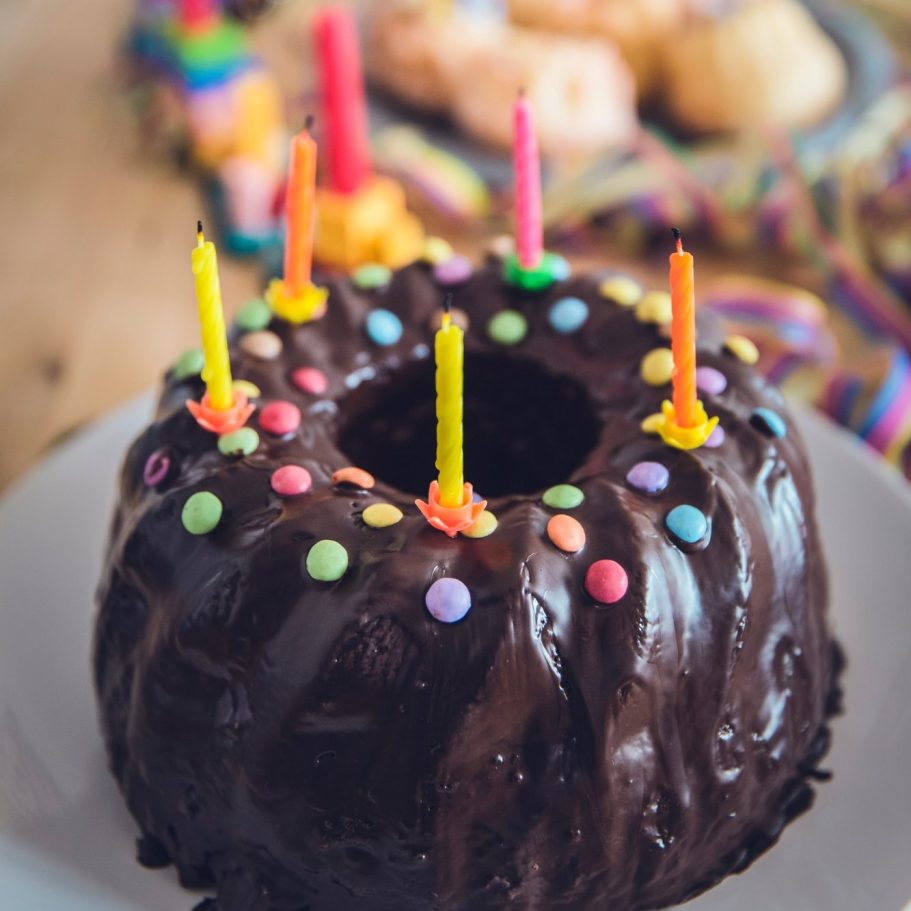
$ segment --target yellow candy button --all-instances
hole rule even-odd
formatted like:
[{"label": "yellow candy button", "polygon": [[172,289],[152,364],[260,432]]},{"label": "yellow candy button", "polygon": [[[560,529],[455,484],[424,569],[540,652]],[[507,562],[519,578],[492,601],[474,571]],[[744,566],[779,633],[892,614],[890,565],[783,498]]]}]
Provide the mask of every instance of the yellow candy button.
[{"label": "yellow candy button", "polygon": [[497,527],[498,521],[493,513],[485,509],[478,517],[473,524],[463,531],[462,534],[467,537],[477,539],[486,537],[493,533]]},{"label": "yellow candy button", "polygon": [[603,281],[599,287],[599,291],[602,296],[613,301],[623,307],[632,307],[642,299],[643,290],[640,284],[630,277],[624,276],[614,276]]},{"label": "yellow candy button", "polygon": [[453,256],[453,248],[445,239],[435,236],[429,236],[424,242],[421,257],[424,262],[434,265],[445,261],[449,259]]},{"label": "yellow candy button", "polygon": [[394,505],[385,503],[379,503],[368,506],[363,512],[362,517],[365,524],[373,528],[384,528],[392,526],[401,521],[403,517],[402,511]]},{"label": "yellow candy button", "polygon": [[636,306],[635,315],[640,322],[647,323],[664,324],[672,321],[672,305],[670,293],[665,292],[653,291],[646,294]]},{"label": "yellow candy button", "polygon": [[724,347],[736,357],[743,362],[749,365],[755,365],[759,359],[759,352],[757,347],[751,340],[744,336],[735,334],[727,337]]},{"label": "yellow candy button", "polygon": [[674,366],[672,352],[670,348],[657,348],[644,355],[640,365],[640,375],[645,382],[652,386],[661,386],[671,382]]},{"label": "yellow candy button", "polygon": [[233,389],[246,395],[248,399],[256,399],[261,397],[261,390],[257,385],[247,380],[241,379],[233,381]]}]

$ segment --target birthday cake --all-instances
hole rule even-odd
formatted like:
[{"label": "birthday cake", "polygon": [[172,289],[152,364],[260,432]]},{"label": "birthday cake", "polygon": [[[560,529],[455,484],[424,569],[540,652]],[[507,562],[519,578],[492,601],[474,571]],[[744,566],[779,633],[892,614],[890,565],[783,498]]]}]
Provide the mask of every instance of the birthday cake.
[{"label": "birthday cake", "polygon": [[213,890],[209,911],[480,911],[508,908],[634,911],[680,902],[750,863],[810,801],[836,700],[837,661],[826,621],[827,590],[806,453],[779,393],[754,371],[755,347],[695,313],[694,264],[680,237],[670,259],[671,293],[649,291],[620,274],[573,275],[566,260],[542,249],[540,185],[532,108],[522,97],[515,102],[517,223],[515,248],[476,267],[438,238],[426,241],[421,259],[397,271],[373,264],[321,287],[310,278],[315,147],[306,133],[294,140],[284,276],[239,313],[229,337],[223,320],[215,247],[199,232],[192,258],[204,350],[185,353],[168,373],[155,418],[127,453],[98,599],[93,669],[110,765],[140,830],[139,859],[149,866],[175,865],[183,885]]}]

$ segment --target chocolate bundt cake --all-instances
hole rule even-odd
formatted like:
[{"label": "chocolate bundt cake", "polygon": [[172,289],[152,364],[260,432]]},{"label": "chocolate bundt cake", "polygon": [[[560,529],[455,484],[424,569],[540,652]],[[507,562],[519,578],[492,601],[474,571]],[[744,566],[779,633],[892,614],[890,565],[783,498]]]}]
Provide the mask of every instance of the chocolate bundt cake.
[{"label": "chocolate bundt cake", "polygon": [[[673,905],[750,863],[809,802],[815,767],[826,748],[835,670],[826,614],[827,592],[806,453],[779,394],[750,367],[751,347],[699,314],[699,385],[707,411],[721,420],[706,446],[688,452],[671,448],[640,426],[669,393],[668,298],[616,275],[572,276],[558,259],[550,288],[534,294],[511,286],[495,258],[476,270],[459,258],[435,266],[422,261],[393,274],[376,266],[331,283],[324,317],[298,327],[272,317],[261,301],[242,310],[231,341],[232,370],[259,407],[242,430],[220,439],[200,427],[184,404],[203,395],[199,355],[186,354],[168,374],[155,419],[128,450],[99,597],[93,666],[111,767],[141,832],[140,859],[151,865],[173,863],[185,885],[211,890],[203,906],[221,911],[462,911],[554,909],[630,911]],[[465,474],[489,503],[475,526],[453,539],[431,527],[415,506],[434,474],[433,334],[448,294],[465,336]]]}]

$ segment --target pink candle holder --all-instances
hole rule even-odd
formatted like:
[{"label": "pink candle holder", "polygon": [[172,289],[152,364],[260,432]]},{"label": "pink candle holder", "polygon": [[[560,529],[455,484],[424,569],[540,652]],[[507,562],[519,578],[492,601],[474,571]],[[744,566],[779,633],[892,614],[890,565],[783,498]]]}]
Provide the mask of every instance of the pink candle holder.
[{"label": "pink candle holder", "polygon": [[432,527],[443,532],[452,538],[472,525],[488,505],[486,500],[473,502],[473,488],[470,483],[464,482],[462,504],[456,507],[447,507],[442,505],[439,498],[439,483],[435,480],[430,483],[427,501],[415,500],[416,504],[421,513]]},{"label": "pink candle holder", "polygon": [[191,400],[186,401],[186,406],[197,422],[203,429],[221,436],[235,431],[243,427],[256,408],[250,404],[246,395],[243,391],[235,389],[232,406],[226,410],[218,410],[212,407],[208,391],[199,403]]}]

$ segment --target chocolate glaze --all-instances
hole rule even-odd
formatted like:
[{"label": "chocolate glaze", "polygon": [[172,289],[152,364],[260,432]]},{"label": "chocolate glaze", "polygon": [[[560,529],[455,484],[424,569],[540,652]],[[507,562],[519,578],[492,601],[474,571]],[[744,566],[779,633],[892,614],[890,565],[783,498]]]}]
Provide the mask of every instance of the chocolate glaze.
[{"label": "chocolate glaze", "polygon": [[[681,901],[749,863],[812,798],[807,780],[827,745],[826,717],[835,674],[826,616],[826,578],[813,516],[813,495],[806,454],[777,390],[723,349],[720,327],[701,317],[698,359],[725,372],[729,387],[705,403],[727,432],[721,448],[678,452],[643,434],[638,425],[669,393],[645,385],[637,373],[642,355],[665,342],[658,329],[598,295],[598,276],[571,278],[538,295],[506,287],[492,261],[453,295],[473,323],[466,336],[468,479],[484,475],[500,527],[486,540],[450,539],[429,527],[412,504],[433,476],[431,320],[443,298],[426,265],[402,269],[386,290],[358,292],[346,280],[332,283],[328,316],[299,328],[273,321],[285,350],[275,362],[256,361],[232,344],[233,373],[302,408],[305,421],[290,440],[268,437],[250,458],[226,459],[183,406],[202,392],[201,382],[167,379],[156,418],[127,454],[99,599],[94,666],[111,766],[143,834],[143,854],[157,862],[169,856],[185,885],[212,887],[219,911],[482,911],[486,909],[646,909]],[[587,498],[573,513],[588,533],[584,551],[571,557],[556,550],[544,534],[550,511],[532,486],[568,481],[581,487]],[[440,575],[456,575],[472,592],[473,609],[458,625],[440,625],[424,609],[425,590]],[[617,560],[629,573],[629,593],[610,608],[595,604],[582,587],[586,567],[602,557]],[[351,555],[348,573],[336,584],[315,583],[301,568],[311,543],[325,537],[338,539]],[[190,493],[211,489],[225,504],[224,518],[214,533],[194,539],[181,526],[180,511]],[[710,517],[710,539],[685,551],[668,539],[663,517],[685,501]],[[387,468],[399,486],[379,480],[371,492],[331,486],[331,472],[352,463],[338,439],[357,451],[361,467]],[[483,331],[490,316],[507,305],[529,317],[529,335],[513,349],[496,346]],[[589,322],[574,335],[560,336],[547,325],[548,304],[568,294],[590,306]],[[397,312],[406,328],[399,344],[379,349],[364,335],[364,315],[377,305]],[[288,462],[303,464],[314,477],[311,493],[283,501],[270,490],[270,472]],[[644,495],[624,483],[629,467],[647,458],[668,466],[671,483],[661,495]],[[368,529],[359,517],[366,505],[384,500],[402,507],[406,519],[390,529]],[[290,383],[297,366],[318,366],[330,380],[326,396],[308,396]],[[175,467],[155,490],[142,484],[144,461],[158,448],[167,448]],[[757,405],[785,415],[787,438],[770,439],[748,421]],[[473,364],[486,380],[473,390]]]}]

